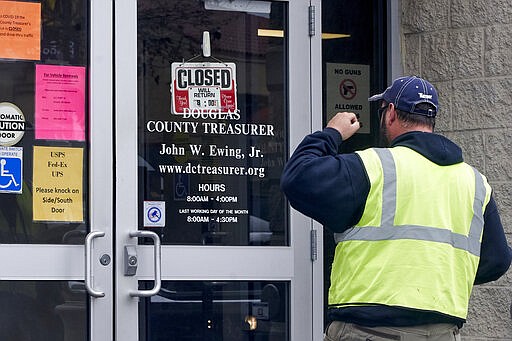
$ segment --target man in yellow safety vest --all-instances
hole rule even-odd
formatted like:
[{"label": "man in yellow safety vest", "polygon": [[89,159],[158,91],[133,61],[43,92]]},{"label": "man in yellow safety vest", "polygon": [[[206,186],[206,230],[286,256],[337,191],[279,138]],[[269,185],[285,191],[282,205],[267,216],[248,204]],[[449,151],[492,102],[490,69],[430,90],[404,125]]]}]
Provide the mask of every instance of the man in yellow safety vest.
[{"label": "man in yellow safety vest", "polygon": [[461,149],[446,137],[433,133],[438,106],[438,96],[434,86],[422,78],[413,76],[397,78],[383,93],[371,97],[369,101],[378,101],[381,132],[390,147],[386,148],[372,148],[352,153],[338,154],[339,147],[361,127],[357,115],[347,112],[337,113],[328,123],[325,129],[307,136],[297,148],[284,169],[280,185],[293,207],[316,220],[334,232],[336,247],[332,265],[328,315],[330,322],[326,330],[325,341],[352,340],[460,340],[459,330],[466,320],[469,300],[473,285],[496,280],[506,272],[511,263],[512,252],[507,242],[491,189],[484,175],[463,161]]}]

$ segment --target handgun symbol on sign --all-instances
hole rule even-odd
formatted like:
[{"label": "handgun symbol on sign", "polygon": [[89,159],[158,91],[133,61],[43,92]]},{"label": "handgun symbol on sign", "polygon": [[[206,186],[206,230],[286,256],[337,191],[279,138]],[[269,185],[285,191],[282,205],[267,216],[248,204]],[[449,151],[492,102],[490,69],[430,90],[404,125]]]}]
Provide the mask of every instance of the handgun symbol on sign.
[{"label": "handgun symbol on sign", "polygon": [[357,88],[355,82],[350,79],[345,79],[340,83],[339,90],[342,97],[348,100],[353,98],[356,96]]}]

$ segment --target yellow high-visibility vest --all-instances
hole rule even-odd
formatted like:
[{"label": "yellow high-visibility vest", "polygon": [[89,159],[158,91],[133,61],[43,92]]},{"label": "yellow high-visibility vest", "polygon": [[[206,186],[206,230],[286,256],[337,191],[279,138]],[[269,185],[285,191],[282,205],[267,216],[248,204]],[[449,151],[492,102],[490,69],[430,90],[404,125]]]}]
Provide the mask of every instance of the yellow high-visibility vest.
[{"label": "yellow high-visibility vest", "polygon": [[413,150],[400,146],[387,149],[369,149],[359,152],[370,181],[370,190],[361,219],[355,226],[342,233],[334,234],[337,244],[331,274],[331,286],[329,292],[329,306],[334,307],[377,304],[438,312],[465,319],[467,315],[468,305],[479,261],[481,240],[484,226],[483,213],[490,199],[491,189],[485,177],[466,163],[443,166],[437,165]]}]

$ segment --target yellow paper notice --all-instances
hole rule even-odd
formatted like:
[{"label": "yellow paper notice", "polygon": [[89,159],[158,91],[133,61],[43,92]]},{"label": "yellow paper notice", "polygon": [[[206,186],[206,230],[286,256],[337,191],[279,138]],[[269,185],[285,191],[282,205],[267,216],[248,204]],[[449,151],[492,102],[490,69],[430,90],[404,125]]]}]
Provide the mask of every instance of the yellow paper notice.
[{"label": "yellow paper notice", "polygon": [[33,221],[70,222],[83,222],[83,148],[59,147],[50,147],[34,146],[33,163]]}]

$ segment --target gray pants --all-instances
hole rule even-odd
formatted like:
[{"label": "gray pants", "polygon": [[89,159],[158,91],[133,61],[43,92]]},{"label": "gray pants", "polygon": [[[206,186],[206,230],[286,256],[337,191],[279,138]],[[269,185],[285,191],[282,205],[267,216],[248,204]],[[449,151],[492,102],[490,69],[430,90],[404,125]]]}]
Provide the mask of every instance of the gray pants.
[{"label": "gray pants", "polygon": [[451,324],[434,324],[410,327],[367,327],[339,321],[334,321],[328,326],[324,337],[324,341],[373,341],[390,340],[413,341],[427,340],[432,341],[461,341],[458,327]]}]

